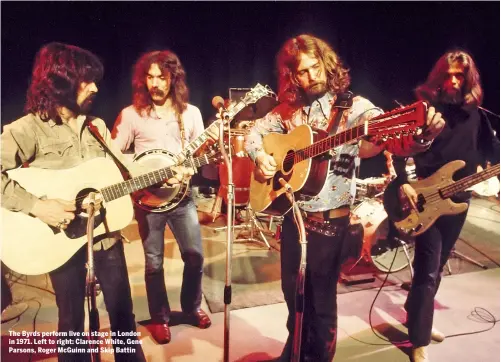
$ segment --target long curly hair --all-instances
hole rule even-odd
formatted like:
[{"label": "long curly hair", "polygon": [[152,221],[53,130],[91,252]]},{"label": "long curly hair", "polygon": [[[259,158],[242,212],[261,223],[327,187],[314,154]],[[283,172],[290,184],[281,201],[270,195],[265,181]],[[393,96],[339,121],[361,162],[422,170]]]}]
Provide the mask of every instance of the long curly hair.
[{"label": "long curly hair", "polygon": [[175,113],[179,117],[186,109],[189,96],[189,92],[186,83],[186,73],[177,55],[168,50],[162,51],[153,51],[142,55],[138,60],[134,66],[132,83],[133,91],[133,106],[139,114],[150,114],[152,109],[153,103],[146,84],[146,77],[152,64],[157,64],[164,75],[170,74],[171,82],[169,93]]},{"label": "long curly hair", "polygon": [[349,70],[343,66],[342,62],[331,46],[324,41],[311,35],[303,34],[287,40],[282,47],[277,56],[277,66],[279,79],[278,83],[278,96],[280,101],[292,104],[305,101],[305,96],[304,92],[300,87],[295,76],[301,53],[304,53],[317,58],[323,63],[325,69],[327,80],[327,89],[334,93],[343,92],[350,86],[350,81]]},{"label": "long curly hair", "polygon": [[433,104],[441,103],[441,88],[448,75],[448,70],[452,63],[457,62],[463,65],[465,69],[463,91],[463,106],[475,108],[481,105],[483,98],[483,92],[480,81],[480,75],[477,67],[471,55],[462,50],[453,50],[447,52],[440,57],[429,74],[425,83],[417,87],[415,92],[418,99],[425,100]]},{"label": "long curly hair", "polygon": [[43,46],[37,53],[34,63],[31,82],[27,92],[27,99],[24,112],[38,114],[43,121],[53,120],[58,122],[60,118],[57,109],[63,106],[73,110],[79,110],[76,101],[78,90],[82,82],[98,82],[103,78],[104,68],[102,63],[97,56],[86,50],[73,45],[56,42],[52,42]]}]

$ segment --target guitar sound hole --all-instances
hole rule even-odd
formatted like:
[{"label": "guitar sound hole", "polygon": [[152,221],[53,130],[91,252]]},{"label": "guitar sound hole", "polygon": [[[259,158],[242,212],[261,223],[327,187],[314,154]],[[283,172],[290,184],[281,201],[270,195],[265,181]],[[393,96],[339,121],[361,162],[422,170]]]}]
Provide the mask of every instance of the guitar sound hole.
[{"label": "guitar sound hole", "polygon": [[[88,215],[82,204],[85,198],[92,192],[97,192],[97,190],[88,188],[82,190],[77,194],[76,199],[76,206],[75,219],[71,221],[67,228],[64,231],[68,238],[73,239],[79,238],[86,235],[87,231]],[[94,224],[94,228],[98,227],[103,221],[106,214],[105,208],[101,207],[101,209],[95,213]]]}]

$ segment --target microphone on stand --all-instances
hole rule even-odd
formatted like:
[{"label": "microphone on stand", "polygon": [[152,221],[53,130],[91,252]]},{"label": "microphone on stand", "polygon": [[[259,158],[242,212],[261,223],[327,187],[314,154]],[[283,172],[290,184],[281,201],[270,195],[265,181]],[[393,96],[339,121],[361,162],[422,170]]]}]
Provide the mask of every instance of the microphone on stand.
[{"label": "microphone on stand", "polygon": [[212,100],[212,106],[217,109],[222,119],[226,121],[229,120],[229,113],[225,107],[224,104],[224,99],[220,96],[214,96]]}]

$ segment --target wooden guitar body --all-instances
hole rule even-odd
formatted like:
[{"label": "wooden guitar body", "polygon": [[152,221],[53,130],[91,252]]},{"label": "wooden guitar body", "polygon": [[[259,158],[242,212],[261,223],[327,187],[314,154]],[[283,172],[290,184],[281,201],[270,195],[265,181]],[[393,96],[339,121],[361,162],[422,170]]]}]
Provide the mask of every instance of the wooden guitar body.
[{"label": "wooden guitar body", "polygon": [[[20,212],[15,212],[2,208],[1,253],[1,259],[9,268],[21,274],[34,275],[46,273],[55,269],[62,265],[74,255],[87,241],[86,231],[87,217],[82,209],[64,232],[49,226],[39,219]],[[119,182],[123,181],[122,175],[112,160],[105,158],[95,158],[70,169],[54,170],[35,168],[21,168],[8,171],[9,176],[38,197],[57,198],[68,200],[77,200],[77,208],[81,203],[81,199],[91,191],[97,191],[113,182]],[[122,197],[109,202],[105,202],[95,218],[94,237],[124,228],[130,223],[133,217],[133,209],[130,197]]]},{"label": "wooden guitar body", "polygon": [[292,188],[295,193],[301,189],[301,193],[310,196],[315,196],[321,191],[327,177],[329,166],[329,158],[324,156],[309,158],[295,164],[287,156],[296,151],[311,145],[326,136],[325,132],[315,131],[306,125],[301,125],[288,134],[271,133],[263,139],[263,146],[265,151],[274,157],[277,167],[277,172],[272,179],[262,182],[254,176],[251,180],[250,189],[250,203],[253,210],[274,215],[284,215],[292,206],[287,198],[285,188],[278,179],[283,178]]},{"label": "wooden guitar body", "polygon": [[443,215],[452,215],[462,213],[468,209],[468,203],[455,203],[449,198],[442,198],[436,191],[454,183],[453,176],[456,171],[464,167],[465,162],[460,160],[456,160],[445,165],[428,178],[416,181],[410,183],[421,199],[422,211],[418,211],[412,210],[409,216],[401,221],[395,222],[395,226],[411,236],[416,236],[421,234],[428,230],[439,217]]}]

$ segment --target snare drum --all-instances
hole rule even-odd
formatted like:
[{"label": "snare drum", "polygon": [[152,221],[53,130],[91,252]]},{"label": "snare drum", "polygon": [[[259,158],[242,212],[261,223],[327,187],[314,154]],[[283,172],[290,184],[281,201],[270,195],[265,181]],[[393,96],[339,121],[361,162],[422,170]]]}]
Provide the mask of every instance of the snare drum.
[{"label": "snare drum", "polygon": [[[409,263],[403,245],[405,245],[409,254],[411,261],[414,254],[413,239],[407,236],[391,233],[389,232],[390,228],[389,222],[382,201],[378,199],[368,199],[361,203],[352,212],[351,223],[361,223],[364,229],[364,240],[362,250],[362,256],[372,263],[376,268],[385,273],[392,272],[399,271],[407,267]],[[398,253],[392,266],[392,262],[396,251]]]},{"label": "snare drum", "polygon": [[[235,195],[234,200],[235,206],[246,206],[250,200],[250,186],[251,178],[255,165],[249,157],[234,157],[232,160],[232,166],[234,190]],[[226,163],[219,164],[220,187],[218,192],[218,196],[223,198],[227,205],[228,201],[227,199],[228,185],[228,175]]]}]

